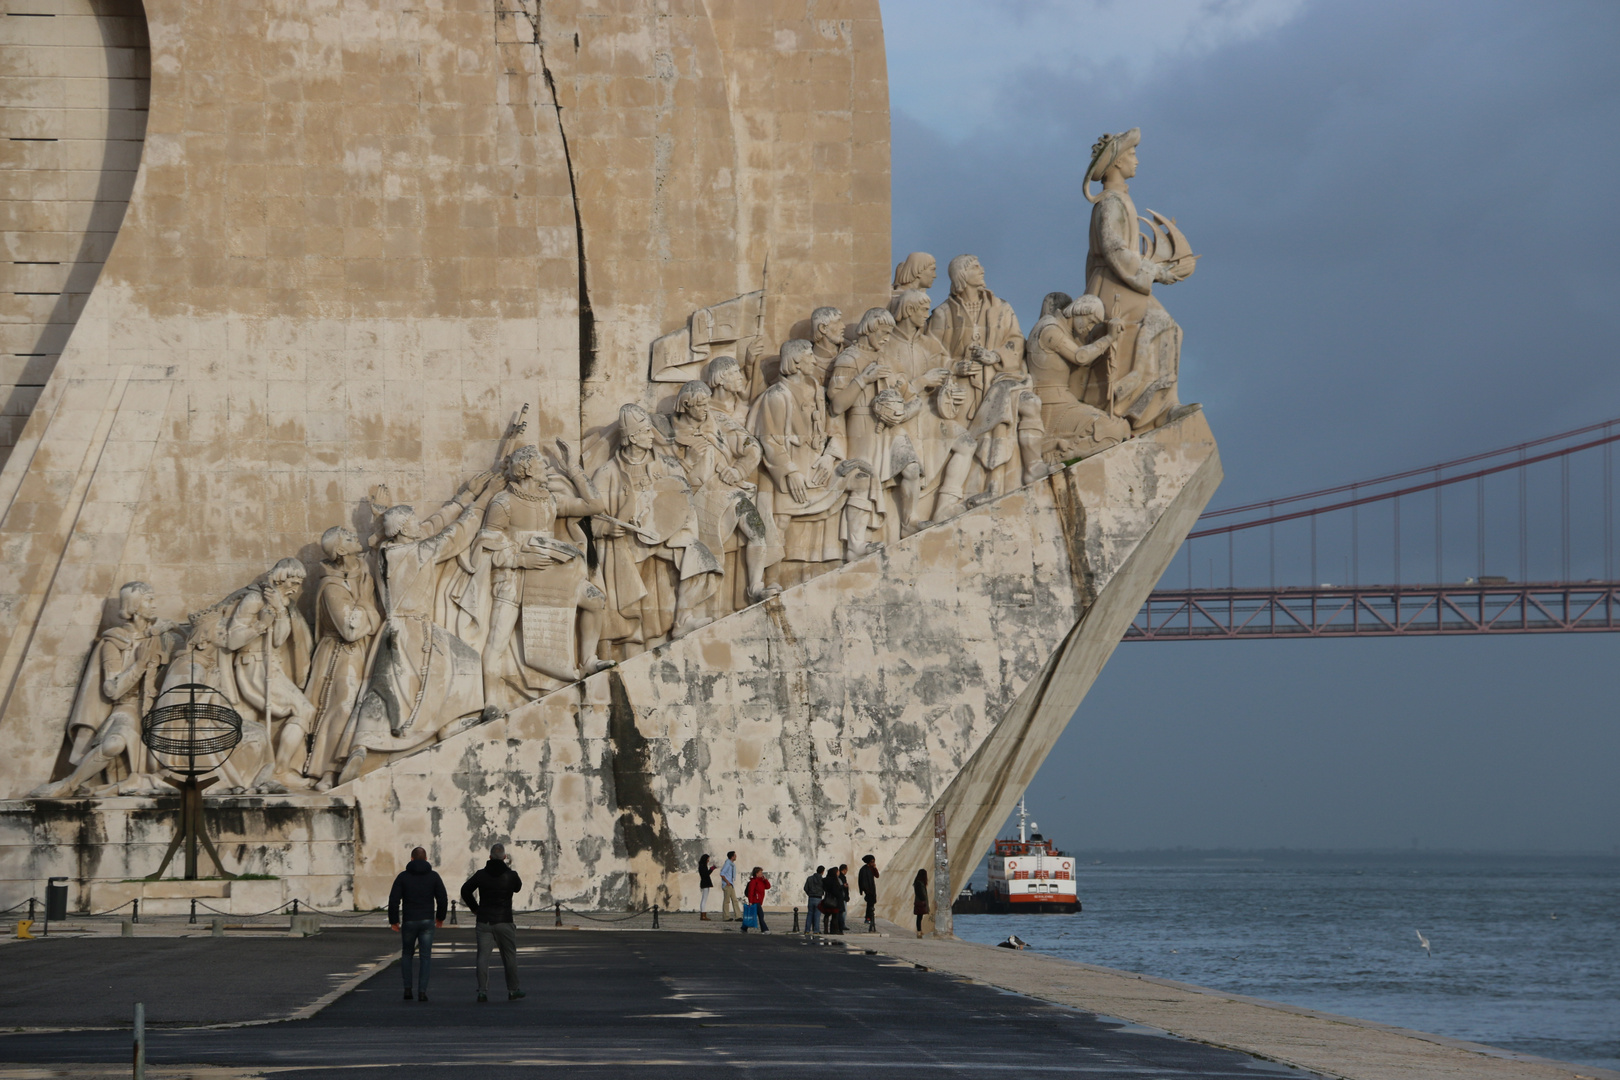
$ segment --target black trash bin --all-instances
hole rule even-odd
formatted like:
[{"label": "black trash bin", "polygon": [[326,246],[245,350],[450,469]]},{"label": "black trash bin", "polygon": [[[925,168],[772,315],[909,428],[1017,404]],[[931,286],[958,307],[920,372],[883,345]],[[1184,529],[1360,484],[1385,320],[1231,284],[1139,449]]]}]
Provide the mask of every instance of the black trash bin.
[{"label": "black trash bin", "polygon": [[53,877],[48,880],[46,891],[46,920],[65,920],[67,916],[67,877]]}]

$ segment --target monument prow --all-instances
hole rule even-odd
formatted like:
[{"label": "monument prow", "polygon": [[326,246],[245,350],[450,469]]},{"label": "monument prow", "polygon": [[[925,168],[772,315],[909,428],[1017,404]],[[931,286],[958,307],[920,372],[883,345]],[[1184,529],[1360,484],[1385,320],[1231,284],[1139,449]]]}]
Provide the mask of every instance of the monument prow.
[{"label": "monument prow", "polygon": [[[1191,409],[1170,423],[702,628],[338,786],[322,798],[292,795],[229,800],[221,848],[247,851],[242,868],[277,875],[276,898],[367,909],[381,903],[415,842],[454,874],[498,837],[526,869],[523,906],[624,910],[656,903],[668,910],[695,907],[697,855],[732,848],[788,884],[807,866],[874,853],[884,868],[879,913],[900,922],[911,906],[910,875],[932,864],[934,811],[946,813],[954,896],[1054,743],[1222,477],[1218,453],[1202,411]],[[22,799],[0,804],[1,877],[18,881],[66,872],[78,879],[87,905],[158,859],[168,834],[153,799],[77,800],[57,810]],[[97,835],[104,850],[87,866],[75,841]],[[770,902],[797,902],[781,887]]]},{"label": "monument prow", "polygon": [[[185,836],[214,835],[230,872],[275,875],[286,900],[370,906],[416,844],[454,873],[499,840],[523,862],[527,902],[606,908],[689,904],[698,855],[735,849],[785,883],[825,859],[882,858],[885,909],[935,821],[960,874],[1044,756],[1220,475],[1204,418],[1177,398],[1181,330],[1153,294],[1198,265],[1174,220],[1150,213],[1147,237],[1129,192],[1140,131],[1103,135],[1083,185],[1093,204],[1083,293],[1048,292],[1028,333],[975,254],[952,256],[936,303],[936,258],[914,251],[889,273],[887,98],[877,0],[670,11],[654,3],[442,4],[402,13],[377,0],[287,16],[279,31],[231,6],[129,0],[115,18],[151,22],[128,69],[149,89],[151,124],[117,240],[0,479],[0,798],[0,906],[64,871],[87,887],[159,866],[173,778],[147,723],[165,692],[195,686],[238,724],[239,742],[202,756]],[[220,58],[275,79],[214,79]]]}]

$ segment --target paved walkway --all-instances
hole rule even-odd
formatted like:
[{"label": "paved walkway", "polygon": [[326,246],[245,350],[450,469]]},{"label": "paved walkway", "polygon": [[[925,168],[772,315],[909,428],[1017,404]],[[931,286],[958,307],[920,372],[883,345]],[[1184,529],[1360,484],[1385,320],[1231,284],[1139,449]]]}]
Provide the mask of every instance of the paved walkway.
[{"label": "paved walkway", "polygon": [[[230,1028],[153,1027],[149,1034],[149,1076],[317,1078],[515,1078],[554,1073],[595,1077],[789,1077],[868,1075],[890,1078],[995,1075],[1057,1077],[1246,1080],[1301,1076],[1298,1071],[1004,991],[884,956],[779,932],[768,936],[638,931],[612,933],[529,931],[520,934],[526,999],[507,1002],[497,964],[490,1003],[475,1003],[470,936],[464,927],[436,951],[429,1003],[401,1001],[399,969],[389,966],[308,1020]],[[107,937],[73,944],[100,949],[101,960],[48,945],[3,949],[7,983],[24,974],[14,963],[71,962],[83,975],[77,996],[94,996],[94,971],[147,965],[146,1005],[150,1025],[224,1014],[206,1002],[213,986],[252,991],[281,963],[300,973],[312,997],[358,957],[393,944],[387,930],[343,930],[308,940],[129,940]],[[0,1077],[129,1076],[130,1033],[125,1029],[0,1034]],[[69,1019],[86,1015],[69,980],[54,980],[28,1007],[32,1016],[60,1009]],[[323,973],[302,964],[318,942],[344,957]],[[284,1009],[288,1000],[278,991],[266,1006]]]},{"label": "paved walkway", "polygon": [[248,1077],[363,1077],[388,1067],[390,1077],[517,1077],[551,1069],[602,1077],[695,1077],[715,1070],[780,1078],[852,1070],[893,1077],[1018,1073],[1034,1076],[1246,1078],[1313,1076],[1372,1080],[1620,1080],[1620,1073],[1541,1060],[1464,1042],[1048,957],[954,941],[915,938],[893,926],[816,945],[795,934],[738,935],[733,924],[701,923],[692,915],[665,915],[659,932],[565,915],[566,931],[554,930],[551,917],[525,917],[519,934],[527,999],[506,1003],[497,963],[492,1003],[474,1003],[472,932],[466,926],[440,931],[429,1003],[401,1002],[395,937],[384,927],[347,923],[308,940],[272,933],[268,924],[211,941],[207,929],[172,920],[141,924],[134,939],[119,939],[116,924],[90,924],[84,933],[0,948],[0,1079],[128,1077],[129,1015],[137,997],[147,1005],[153,1079],[237,1080]]}]

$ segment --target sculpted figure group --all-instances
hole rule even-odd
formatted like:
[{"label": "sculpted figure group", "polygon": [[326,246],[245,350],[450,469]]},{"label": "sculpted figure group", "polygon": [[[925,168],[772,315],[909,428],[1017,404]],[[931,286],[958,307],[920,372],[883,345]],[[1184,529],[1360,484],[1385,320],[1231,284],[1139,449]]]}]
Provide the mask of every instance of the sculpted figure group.
[{"label": "sculpted figure group", "polygon": [[817,307],[775,351],[757,336],[739,352],[680,367],[701,374],[651,409],[627,403],[607,427],[587,432],[578,456],[566,442],[525,443],[527,405],[509,429],[493,469],[464,482],[452,500],[425,518],[374,489],[370,542],[345,525],[328,528],[310,595],[302,562],[283,558],[258,582],[176,624],[159,619],[151,586],[133,581],[119,590],[119,621],[96,642],[67,727],[66,776],[36,790],[37,796],[152,792],[160,780],[139,739],[139,721],[166,688],[190,682],[213,687],[244,716],[244,741],[221,768],[223,792],[330,789],[384,760],[446,737],[911,534],[1166,422],[1176,414],[1180,332],[1151,291],[1189,276],[1197,263],[1173,220],[1138,217],[1126,183],[1136,174],[1137,129],[1098,139],[1084,184],[1092,210],[1084,294],[1049,293],[1027,338],[1011,305],[987,288],[984,266],[971,254],[948,262],[949,295],[934,307],[935,258],[914,252],[896,266],[890,300],[850,321],[835,307]]}]

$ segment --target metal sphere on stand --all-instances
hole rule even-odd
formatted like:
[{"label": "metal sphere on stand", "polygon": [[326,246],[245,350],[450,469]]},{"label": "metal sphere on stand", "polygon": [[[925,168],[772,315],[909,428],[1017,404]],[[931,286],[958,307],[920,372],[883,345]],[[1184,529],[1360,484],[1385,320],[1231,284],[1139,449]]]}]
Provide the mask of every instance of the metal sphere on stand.
[{"label": "metal sphere on stand", "polygon": [[165,781],[180,790],[182,803],[179,828],[158,870],[148,880],[160,878],[183,843],[185,847],[185,878],[192,881],[198,877],[198,844],[208,852],[221,877],[235,877],[226,871],[204,827],[201,791],[217,782],[218,777],[199,778],[218,769],[242,739],[242,718],[220,691],[200,683],[184,683],[164,691],[141,722],[142,741],[162,768],[185,778],[182,782],[165,776]]}]

